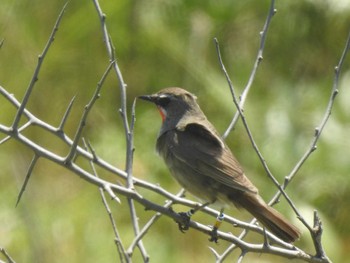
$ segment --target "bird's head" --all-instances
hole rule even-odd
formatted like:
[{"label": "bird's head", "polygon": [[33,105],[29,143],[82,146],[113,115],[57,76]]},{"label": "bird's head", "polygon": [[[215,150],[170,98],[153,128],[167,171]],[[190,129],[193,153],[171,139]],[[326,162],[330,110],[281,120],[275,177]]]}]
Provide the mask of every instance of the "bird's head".
[{"label": "bird's head", "polygon": [[159,111],[162,118],[163,123],[162,127],[164,131],[170,129],[175,128],[179,123],[187,121],[190,119],[205,118],[203,114],[196,101],[196,96],[185,90],[181,88],[176,87],[172,87],[163,89],[156,93],[151,95],[145,95],[139,96],[139,98],[154,103],[157,107]]}]

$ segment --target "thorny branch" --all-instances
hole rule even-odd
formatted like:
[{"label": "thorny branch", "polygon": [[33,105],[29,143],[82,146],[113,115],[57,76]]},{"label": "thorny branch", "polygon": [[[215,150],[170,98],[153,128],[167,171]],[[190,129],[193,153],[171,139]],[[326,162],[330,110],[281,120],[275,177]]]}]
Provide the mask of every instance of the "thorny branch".
[{"label": "thorny branch", "polygon": [[[267,164],[254,140],[245,118],[241,104],[238,100],[234,87],[222,60],[220,51],[219,44],[216,38],[214,39],[216,46],[220,65],[226,78],[233,98],[233,101],[241,118],[253,147],[257,154],[267,174],[277,187],[278,191],[270,202],[270,205],[275,204],[279,198],[281,194],[285,197],[289,204],[293,209],[299,219],[310,231],[314,244],[316,252],[316,257],[319,258],[325,262],[331,262],[329,258],[326,255],[322,245],[321,238],[323,230],[321,222],[316,210],[314,214],[314,226],[312,227],[309,225],[299,212],[291,200],[284,191],[288,184],[295,175],[302,165],[307,159],[317,148],[316,144],[330,116],[334,101],[338,92],[338,84],[340,71],[350,46],[350,33],[349,35],[344,49],[338,64],[335,68],[335,75],[331,94],[326,111],[319,127],[315,128],[315,135],[311,145],[301,159],[293,169],[291,173],[285,177],[284,185],[280,185],[268,168]],[[222,262],[221,260],[226,257],[228,251],[232,251],[236,246],[234,243],[230,249],[229,249],[221,256],[216,253],[213,254],[217,257],[217,262]],[[274,2],[272,0],[268,17],[271,16],[275,13],[275,9],[273,8]],[[249,83],[253,81],[258,62],[254,67]],[[227,136],[233,126],[233,121],[225,133],[224,138]],[[241,234],[242,238],[245,236],[246,230]],[[242,253],[240,257],[241,259],[245,253]],[[260,47],[259,51],[263,52]],[[265,25],[268,25],[268,21]],[[254,223],[253,219],[252,223]]]},{"label": "thorny branch", "polygon": [[[161,214],[177,221],[182,218],[170,208],[172,204],[181,204],[191,208],[197,207],[197,203],[183,198],[183,191],[176,195],[172,194],[158,185],[133,177],[132,165],[133,161],[133,132],[135,121],[135,100],[132,106],[131,119],[130,125],[127,117],[126,88],[122,75],[115,57],[115,51],[107,29],[106,18],[101,9],[97,0],[93,0],[102,27],[103,35],[110,63],[97,86],[95,92],[85,110],[82,116],[74,140],[63,131],[74,101],[74,97],[70,102],[59,126],[55,127],[41,120],[27,110],[26,106],[39,75],[40,69],[57,31],[67,5],[64,6],[58,17],[48,41],[39,59],[38,63],[22,102],[18,101],[15,97],[0,86],[0,94],[18,110],[11,126],[0,124],[0,133],[7,135],[0,143],[0,145],[12,138],[33,151],[34,155],[18,198],[18,203],[23,194],[35,166],[39,158],[50,160],[79,176],[87,182],[99,187],[104,205],[111,222],[119,255],[120,262],[132,262],[131,258],[135,248],[139,248],[145,262],[149,262],[149,257],[142,240],[150,228],[154,226]],[[124,124],[125,138],[127,144],[125,169],[121,169],[110,164],[100,158],[91,145],[83,141],[84,147],[79,146],[82,132],[89,113],[100,93],[104,80],[112,67],[119,81],[119,89],[121,96],[121,102],[120,112]],[[291,244],[285,243],[252,222],[250,223],[243,222],[229,216],[225,216],[225,221],[245,230],[238,237],[218,230],[218,236],[221,240],[225,240],[232,245],[220,256],[212,247],[211,249],[217,258],[217,262],[222,262],[227,255],[236,247],[240,249],[242,253],[238,259],[240,263],[247,253],[266,253],[293,259],[297,258],[309,262],[330,262],[326,255],[321,243],[322,225],[316,212],[315,215],[314,226],[309,228],[314,241],[316,255],[310,254]],[[258,154],[267,172],[279,190],[272,202],[276,200],[283,194],[298,215],[302,219],[292,202],[285,193],[284,189],[313,151],[330,115],[338,89],[338,82],[342,66],[349,49],[350,34],[342,56],[336,68],[332,92],[324,119],[316,130],[315,137],[309,149],[286,179],[282,186],[277,182],[269,171],[266,163],[253,139],[242,110],[247,95],[254,80],[257,68],[261,60],[268,28],[272,17],[275,12],[273,0],[261,36],[261,41],[256,62],[246,87],[239,101],[236,96],[232,83],[224,67],[217,42],[217,49],[220,63],[229,84],[236,107],[238,111],[226,133],[230,132],[240,115],[244,123],[254,148]],[[127,198],[135,236],[127,250],[118,231],[118,224],[112,214],[111,209],[107,201],[106,194],[118,205],[119,199],[116,195],[123,196]],[[22,132],[31,126],[36,126],[54,135],[70,147],[67,157],[58,154],[45,148],[26,137]],[[140,228],[134,202],[138,203],[147,210],[155,211],[154,215],[145,225]],[[126,185],[113,183],[97,176],[95,165],[123,179]],[[265,237],[265,242],[261,244],[256,244],[244,241],[243,237],[247,231],[253,231]],[[166,199],[165,205],[146,198],[139,194],[139,189],[143,189],[145,193],[150,192]],[[212,228],[195,221],[190,221],[190,227],[208,235]],[[74,157],[78,155],[90,164],[90,172],[77,164]],[[206,207],[201,211],[215,218],[218,212],[212,208]],[[0,251],[6,256],[9,262],[15,262],[7,254],[4,249]],[[25,117],[28,121],[19,128],[21,117]]]},{"label": "thorny branch", "polygon": [[[125,134],[125,139],[127,143],[126,160],[126,166],[125,170],[127,175],[127,185],[129,189],[133,189],[133,175],[132,168],[134,147],[133,144],[133,128],[135,120],[135,116],[134,112],[135,106],[135,102],[134,100],[131,124],[131,130],[130,128],[127,115],[127,98],[126,89],[127,85],[124,81],[123,77],[117,62],[114,65],[114,69],[116,74],[119,81],[119,86],[121,101],[121,108],[119,109],[123,122]],[[106,21],[106,15],[103,13],[98,0],[93,0],[96,10],[100,19],[101,24],[103,33],[104,40],[110,61],[116,61],[115,54],[115,50],[112,41],[108,32]],[[128,204],[135,234],[137,236],[140,232],[137,213],[133,199],[128,198]],[[144,260],[144,262],[149,262],[149,257],[141,239],[137,244]]]},{"label": "thorny branch", "polygon": [[30,96],[35,84],[38,79],[39,73],[43,62],[47,53],[53,42],[60,23],[63,16],[68,3],[66,3],[63,7],[60,13],[54,26],[53,30],[43,51],[41,55],[39,55],[38,60],[37,66],[31,80],[24,97],[20,106],[18,109],[16,116],[12,125],[12,129],[14,133],[16,133],[21,117],[26,106]]},{"label": "thorny branch", "polygon": [[[99,189],[103,204],[104,204],[106,211],[111,222],[112,226],[115,236],[115,242],[118,250],[119,258],[120,262],[124,263],[125,262],[131,262],[129,257],[127,255],[122,241],[114,218],[112,214],[112,212],[108,204],[106,197],[106,195],[103,188],[100,187]],[[86,142],[84,138],[83,137],[83,141],[85,149],[88,150],[95,156],[95,151],[91,145],[91,144]],[[90,165],[94,175],[98,177],[97,171],[93,162],[94,161],[90,161]],[[117,201],[120,203],[119,199]]]}]

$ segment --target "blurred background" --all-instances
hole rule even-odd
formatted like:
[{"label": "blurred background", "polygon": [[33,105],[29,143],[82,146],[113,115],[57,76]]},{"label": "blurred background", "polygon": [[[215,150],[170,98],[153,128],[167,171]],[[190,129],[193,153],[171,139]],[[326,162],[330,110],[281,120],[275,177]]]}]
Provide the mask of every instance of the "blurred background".
[{"label": "blurred background", "polygon": [[[128,89],[128,110],[135,96],[152,93],[169,86],[181,86],[197,95],[199,103],[211,122],[223,133],[233,117],[235,110],[227,83],[219,66],[213,38],[218,37],[224,62],[238,93],[242,91],[250,75],[259,46],[260,36],[269,8],[269,1],[236,1],[232,0],[212,1],[185,0],[113,1],[101,0],[100,4],[107,18],[108,29],[115,46],[118,62]],[[277,13],[272,20],[267,38],[263,61],[259,68],[245,107],[246,118],[256,141],[273,174],[281,183],[309,147],[316,128],[323,117],[329,98],[334,76],[334,68],[341,56],[350,27],[350,4],[344,0],[330,0],[318,1],[276,1]],[[40,160],[19,205],[15,207],[17,196],[33,154],[13,139],[0,146],[0,246],[4,247],[17,262],[118,262],[112,229],[97,189],[75,175],[48,161]],[[68,135],[73,137],[84,107],[88,102],[109,62],[102,36],[100,22],[92,1],[70,1],[54,42],[46,58],[27,108],[38,117],[54,126],[58,125],[72,97],[77,96],[65,130]],[[350,61],[349,53],[340,78],[339,93],[329,121],[315,151],[300,170],[287,191],[308,222],[312,225],[314,209],[319,212],[324,226],[323,242],[328,256],[335,262],[345,262],[349,255],[350,243],[350,182],[349,178],[350,164]],[[58,15],[65,1],[2,0],[0,11],[0,40],[4,40],[0,53],[0,85],[21,100]],[[125,164],[125,142],[122,121],[118,112],[120,101],[118,82],[114,74],[110,74],[102,90],[100,98],[90,114],[84,134],[102,158],[123,169]],[[207,246],[212,246],[220,252],[226,250],[227,244],[221,240],[219,245],[208,243],[208,237],[191,230],[182,235],[172,220],[163,216],[144,239],[151,262],[214,262],[214,257]],[[136,108],[134,173],[136,177],[155,183],[175,193],[180,189],[156,154],[154,148],[160,121],[157,110],[147,103],[138,102]],[[268,201],[275,192],[275,187],[267,177],[240,121],[226,141],[251,179],[259,188],[262,196]],[[67,153],[67,147],[61,142],[37,128],[30,128],[25,133],[31,139],[63,156]],[[123,205],[111,204],[123,241],[128,247],[133,235],[128,209]],[[11,125],[16,110],[0,96],[0,123]],[[284,262],[287,260],[272,256],[248,254],[243,262]],[[305,227],[299,225],[304,234],[297,245],[314,254],[312,243]],[[297,224],[297,220],[284,200],[275,207]],[[154,214],[137,205],[141,225]],[[232,209],[228,214],[244,220],[251,219],[248,214]],[[200,213],[193,219],[212,225],[212,219]],[[161,204],[165,201],[145,191],[140,192],[148,198]],[[239,230],[224,224],[223,230],[238,234]],[[101,176],[109,180],[117,180],[111,175],[101,170]],[[236,262],[239,252],[230,254],[228,262]],[[134,262],[141,262],[140,255],[135,251]],[[251,234],[247,240],[257,241],[257,237]],[[184,208],[173,206],[179,211]]]}]

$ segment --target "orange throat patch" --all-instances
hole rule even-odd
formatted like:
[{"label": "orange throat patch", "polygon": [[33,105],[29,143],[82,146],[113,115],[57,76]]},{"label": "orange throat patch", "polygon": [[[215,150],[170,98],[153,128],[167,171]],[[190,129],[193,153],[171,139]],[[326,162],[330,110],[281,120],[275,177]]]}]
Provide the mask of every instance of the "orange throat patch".
[{"label": "orange throat patch", "polygon": [[158,106],[157,107],[161,116],[163,123],[165,121],[166,117],[166,112],[162,107]]}]

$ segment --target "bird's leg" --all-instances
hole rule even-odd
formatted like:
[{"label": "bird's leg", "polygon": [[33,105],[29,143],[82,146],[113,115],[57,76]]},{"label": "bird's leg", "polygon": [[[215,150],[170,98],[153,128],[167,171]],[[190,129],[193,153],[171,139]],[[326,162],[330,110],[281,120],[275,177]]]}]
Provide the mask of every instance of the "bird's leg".
[{"label": "bird's leg", "polygon": [[217,216],[216,221],[210,234],[210,238],[209,241],[217,243],[218,241],[218,237],[217,232],[224,218],[224,209],[223,207],[220,211],[219,215]]},{"label": "bird's leg", "polygon": [[206,203],[199,205],[194,208],[193,208],[186,212],[180,212],[179,215],[181,216],[181,220],[177,222],[178,224],[179,230],[182,232],[184,232],[189,229],[189,225],[191,217],[192,216],[198,211],[202,209],[208,205],[212,203],[210,202],[206,202]]}]

